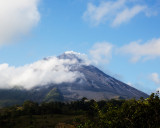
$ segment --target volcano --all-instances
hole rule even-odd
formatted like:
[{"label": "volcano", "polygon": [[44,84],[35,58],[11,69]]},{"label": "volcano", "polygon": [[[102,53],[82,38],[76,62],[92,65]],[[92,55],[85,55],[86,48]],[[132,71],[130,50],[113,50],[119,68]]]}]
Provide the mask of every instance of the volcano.
[{"label": "volcano", "polygon": [[[42,86],[37,85],[29,89],[22,88],[21,86],[17,86],[13,88],[7,89],[0,89],[0,105],[3,106],[12,104],[16,104],[24,102],[26,100],[30,100],[38,102],[64,101],[72,101],[79,100],[85,97],[88,99],[93,99],[99,101],[99,100],[120,99],[129,99],[134,98],[138,99],[141,97],[146,98],[149,96],[143,92],[132,87],[108,75],[96,67],[89,63],[87,63],[85,59],[81,55],[81,54],[73,52],[65,52],[65,53],[57,57],[57,59],[61,60],[65,60],[74,61],[74,63],[68,63],[70,64],[65,63],[63,66],[68,68],[69,72],[79,73],[78,74],[80,75],[71,81],[65,81],[60,83],[50,82],[46,84],[40,85]],[[43,59],[43,61],[48,61],[52,59],[52,57],[48,57]],[[59,69],[55,69],[53,70],[57,70]],[[60,77],[62,76],[57,76]]]}]

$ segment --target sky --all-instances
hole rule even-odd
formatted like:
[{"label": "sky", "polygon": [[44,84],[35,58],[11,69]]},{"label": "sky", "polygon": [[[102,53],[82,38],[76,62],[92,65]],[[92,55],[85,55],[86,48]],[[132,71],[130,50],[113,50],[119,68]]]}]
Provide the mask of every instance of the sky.
[{"label": "sky", "polygon": [[[93,64],[101,69],[106,73],[136,88],[149,94],[159,89],[160,89],[160,70],[159,66],[160,62],[160,1],[158,0],[81,0],[13,0],[0,0],[0,77],[1,75],[0,81],[3,83],[11,77],[12,70],[16,75],[25,71],[30,67],[37,65],[44,57],[53,56],[57,56],[67,51],[74,51],[79,53],[86,54]],[[70,74],[71,77],[75,77],[75,74]],[[64,67],[59,66],[63,69]]]}]

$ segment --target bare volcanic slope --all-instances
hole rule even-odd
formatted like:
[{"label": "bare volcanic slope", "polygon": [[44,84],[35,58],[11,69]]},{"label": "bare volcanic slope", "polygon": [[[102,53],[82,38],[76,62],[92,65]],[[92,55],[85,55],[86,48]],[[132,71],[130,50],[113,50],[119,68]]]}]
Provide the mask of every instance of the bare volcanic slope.
[{"label": "bare volcanic slope", "polygon": [[78,78],[75,82],[71,83],[64,83],[56,86],[60,90],[64,97],[64,100],[75,100],[80,99],[84,97],[86,97],[89,99],[101,100],[110,99],[119,99],[123,98],[124,99],[137,98],[144,97],[144,98],[148,97],[148,95],[118,80],[106,74],[94,66],[89,64],[83,64],[83,60],[73,53],[65,53],[60,56],[59,57],[59,58],[64,59],[76,59],[79,63],[69,66],[71,67],[70,70],[73,71],[77,71],[81,73],[85,77],[82,77]]}]

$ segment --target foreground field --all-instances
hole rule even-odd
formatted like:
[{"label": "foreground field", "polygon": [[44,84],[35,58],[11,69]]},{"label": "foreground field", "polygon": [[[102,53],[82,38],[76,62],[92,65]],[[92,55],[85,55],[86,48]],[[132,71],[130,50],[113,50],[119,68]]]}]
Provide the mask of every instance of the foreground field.
[{"label": "foreground field", "polygon": [[159,93],[152,93],[149,98],[145,99],[142,98],[138,100],[134,99],[126,100],[117,100],[101,101],[97,102],[93,100],[87,100],[85,97],[81,100],[68,103],[57,102],[43,103],[39,104],[31,101],[24,102],[22,106],[18,106],[7,107],[0,109],[0,128],[160,128],[160,102]]},{"label": "foreground field", "polygon": [[74,119],[79,118],[81,118],[81,116],[67,115],[60,115],[56,114],[58,115],[40,115],[26,116],[22,116],[15,118],[11,118],[13,119],[6,120],[2,123],[5,123],[0,125],[2,126],[0,128],[55,128],[53,127],[58,128],[64,128],[62,127],[69,128],[74,128],[76,127],[72,124],[71,126],[71,123],[73,123]]}]

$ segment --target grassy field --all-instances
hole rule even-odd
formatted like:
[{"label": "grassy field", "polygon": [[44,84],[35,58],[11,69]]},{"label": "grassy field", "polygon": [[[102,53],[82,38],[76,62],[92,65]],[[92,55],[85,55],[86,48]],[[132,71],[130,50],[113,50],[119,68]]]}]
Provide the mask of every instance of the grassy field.
[{"label": "grassy field", "polygon": [[21,116],[17,118],[10,119],[10,121],[6,120],[6,122],[10,122],[11,123],[6,123],[5,125],[0,127],[1,128],[74,128],[74,125],[71,125],[76,118],[83,118],[83,116],[66,115],[42,115],[44,116],[40,115],[35,115],[33,116]]}]

